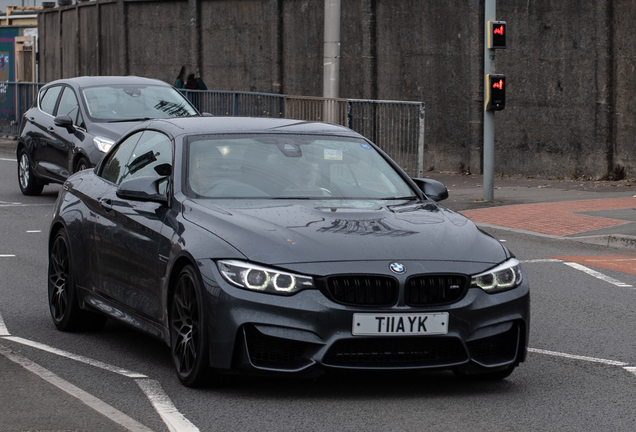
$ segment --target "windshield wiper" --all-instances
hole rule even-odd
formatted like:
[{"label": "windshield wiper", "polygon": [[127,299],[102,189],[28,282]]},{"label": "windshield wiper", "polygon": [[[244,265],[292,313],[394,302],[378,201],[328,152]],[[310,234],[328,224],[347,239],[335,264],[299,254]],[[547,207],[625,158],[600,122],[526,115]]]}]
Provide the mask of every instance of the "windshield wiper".
[{"label": "windshield wiper", "polygon": [[153,119],[150,117],[145,117],[141,118],[126,119],[112,120],[108,121],[108,123],[130,122],[137,121],[143,121]]}]

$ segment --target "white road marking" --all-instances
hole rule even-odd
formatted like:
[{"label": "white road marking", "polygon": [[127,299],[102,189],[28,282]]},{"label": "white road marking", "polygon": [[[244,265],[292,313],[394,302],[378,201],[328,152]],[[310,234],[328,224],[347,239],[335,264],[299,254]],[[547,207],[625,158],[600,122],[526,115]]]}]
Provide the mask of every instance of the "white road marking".
[{"label": "white road marking", "polygon": [[0,258],[16,257],[14,256],[16,255],[10,254],[0,254]]},{"label": "white road marking", "polygon": [[531,352],[548,355],[566,358],[585,361],[598,363],[610,365],[615,366],[627,366],[628,363],[617,361],[576,355],[544,350],[540,349],[528,348],[528,351]]},{"label": "white road marking", "polygon": [[25,232],[30,233],[40,233],[43,231],[39,230],[28,230]]},{"label": "white road marking", "polygon": [[632,288],[634,287],[629,284],[624,283],[618,280],[605,275],[597,271],[577,263],[569,262],[558,259],[535,259],[533,260],[523,260],[519,262],[524,263],[531,263],[554,262],[559,262],[586,273],[589,275],[601,280],[619,287]]},{"label": "white road marking", "polygon": [[175,407],[163,389],[158,381],[150,379],[137,379],[136,382],[141,389],[146,395],[155,409],[159,414],[171,432],[197,432],[200,430],[183,416]]},{"label": "white road marking", "polygon": [[53,206],[54,204],[55,203],[45,204],[32,204],[12,203],[1,203],[0,201],[0,207],[14,207],[18,206],[23,207],[45,206]]},{"label": "white road marking", "polygon": [[624,369],[633,374],[636,375],[636,367],[624,367]]},{"label": "white road marking", "polygon": [[571,262],[564,262],[564,264],[576,269],[584,272],[596,278],[619,287],[632,287],[632,285],[626,284],[615,279],[605,275],[580,264]]},{"label": "white road marking", "polygon": [[152,432],[152,430],[99,399],[68,382],[62,379],[53,373],[37,364],[19,355],[0,345],[0,353],[12,361],[16,363],[72,396],[78,399],[86,405],[132,432]]},{"label": "white road marking", "polygon": [[147,378],[147,376],[136,372],[129,371],[125,369],[116,367],[102,362],[79,355],[71,353],[43,344],[18,337],[9,336],[11,337],[5,337],[5,339],[58,355],[64,357],[74,360],[96,367],[112,372],[131,378]]},{"label": "white road marking", "polygon": [[562,260],[556,259],[535,259],[533,260],[522,260],[519,262],[524,263],[533,263],[552,262],[563,262]]},{"label": "white road marking", "polygon": [[17,162],[17,159],[16,159],[0,158],[0,160],[5,161],[10,161]]},{"label": "white road marking", "polygon": [[10,335],[1,315],[0,316],[0,336],[10,336]]},{"label": "white road marking", "polygon": [[[199,430],[178,411],[157,381],[148,379],[136,380],[139,386],[149,399],[153,406],[164,422],[171,431],[198,432]],[[53,374],[25,358],[24,360],[59,380],[63,381],[64,387],[53,382],[51,383],[83,401],[94,409],[126,427],[133,432],[150,430],[89,394],[67,382],[60,379]],[[8,340],[35,348],[74,360],[131,378],[148,378],[144,375],[106,364],[102,362],[54,348],[46,345],[18,337],[11,337],[0,313],[0,337]],[[138,424],[142,428],[132,428],[117,420],[119,414]],[[111,409],[106,411],[99,409],[99,404],[95,405],[85,402],[93,400],[98,402]],[[32,372],[51,382],[46,378],[22,363],[18,362]],[[6,355],[0,344],[0,354]],[[68,389],[73,390],[77,394],[71,393]],[[14,358],[20,357],[14,354]]]}]

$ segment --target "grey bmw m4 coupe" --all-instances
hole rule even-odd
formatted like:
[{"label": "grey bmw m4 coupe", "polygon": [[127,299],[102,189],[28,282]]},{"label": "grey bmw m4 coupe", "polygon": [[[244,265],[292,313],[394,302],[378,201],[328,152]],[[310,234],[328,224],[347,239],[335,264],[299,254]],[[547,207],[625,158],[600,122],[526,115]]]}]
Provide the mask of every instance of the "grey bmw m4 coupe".
[{"label": "grey bmw m4 coupe", "polygon": [[169,346],[177,376],[185,386],[214,385],[229,373],[276,374],[311,377],[331,371],[451,370],[461,378],[503,379],[526,359],[530,316],[529,284],[518,260],[501,242],[478,229],[470,220],[438,203],[449,195],[443,184],[430,179],[412,179],[371,141],[343,126],[284,119],[195,117],[150,120],[136,126],[119,139],[96,167],[71,175],[65,182],[56,202],[49,238],[48,299],[53,322],[60,330],[99,329],[109,318],[163,340]]}]

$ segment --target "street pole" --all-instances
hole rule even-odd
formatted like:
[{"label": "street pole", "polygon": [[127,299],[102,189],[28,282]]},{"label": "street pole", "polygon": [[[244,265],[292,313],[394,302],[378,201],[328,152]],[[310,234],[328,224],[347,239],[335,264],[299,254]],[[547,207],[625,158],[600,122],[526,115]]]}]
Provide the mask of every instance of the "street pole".
[{"label": "street pole", "polygon": [[[340,50],[340,30],[341,8],[341,0],[325,0],[324,37],[324,65],[323,88],[323,98],[339,98],[339,72]],[[337,104],[325,100],[324,120],[333,123],[337,123]]]},{"label": "street pole", "polygon": [[[494,111],[484,109],[484,118],[483,125],[484,129],[483,136],[483,201],[488,202],[494,201],[494,136],[495,130],[494,115]],[[488,48],[487,40],[489,32],[488,21],[495,21],[496,15],[496,0],[485,0],[485,10],[484,23],[485,27],[484,34],[484,100],[486,96],[487,74],[494,74],[495,70],[495,50]]]}]

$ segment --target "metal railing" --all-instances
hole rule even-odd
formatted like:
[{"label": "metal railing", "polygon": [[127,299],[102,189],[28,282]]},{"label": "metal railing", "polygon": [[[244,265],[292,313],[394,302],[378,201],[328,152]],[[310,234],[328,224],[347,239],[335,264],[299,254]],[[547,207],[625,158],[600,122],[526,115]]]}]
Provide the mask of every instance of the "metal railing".
[{"label": "metal railing", "polygon": [[200,91],[183,89],[182,91],[201,112],[207,112],[217,116],[241,116],[276,117],[312,121],[325,121],[346,126],[368,138],[382,149],[410,175],[414,177],[422,177],[424,168],[425,106],[423,102],[382,101],[374,100],[341,99],[242,92]]},{"label": "metal railing", "polygon": [[17,136],[19,132],[20,123],[23,113],[27,111],[31,106],[36,97],[38,90],[45,84],[37,83],[0,82],[0,135],[11,136]]},{"label": "metal railing", "polygon": [[[348,127],[366,137],[380,147],[410,175],[414,177],[423,176],[424,154],[425,106],[423,102],[382,101],[374,100],[340,99],[260,93],[199,90],[192,90],[180,89],[200,112],[205,112],[218,116],[274,117],[313,121],[326,121]],[[0,135],[17,136],[22,115],[33,103],[40,87],[44,85],[40,83],[28,83],[0,82]]]}]

